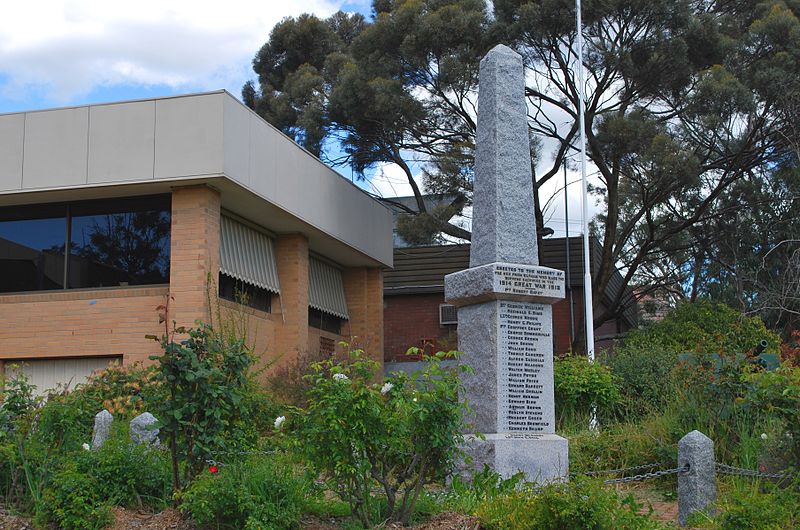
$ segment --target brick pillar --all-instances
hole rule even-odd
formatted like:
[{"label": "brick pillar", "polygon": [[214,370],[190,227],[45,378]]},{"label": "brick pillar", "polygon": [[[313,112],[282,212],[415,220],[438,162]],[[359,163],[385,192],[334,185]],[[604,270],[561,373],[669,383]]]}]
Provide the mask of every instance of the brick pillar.
[{"label": "brick pillar", "polygon": [[346,268],[343,273],[344,288],[349,314],[349,329],[350,341],[354,346],[363,348],[370,357],[383,364],[383,335],[384,315],[383,292],[383,273],[380,268]]},{"label": "brick pillar", "polygon": [[[209,294],[216,295],[219,267],[220,241],[220,195],[218,191],[205,185],[174,188],[172,194],[172,214],[170,270],[170,320],[175,320],[178,326],[194,326],[197,319],[208,323],[210,317]],[[208,283],[210,277],[212,284]]]},{"label": "brick pillar", "polygon": [[307,238],[301,234],[285,234],[277,237],[275,243],[277,266],[281,292],[278,307],[273,307],[273,312],[282,312],[282,320],[276,323],[275,345],[273,349],[277,355],[277,366],[296,358],[298,353],[308,353],[308,296],[309,254]]}]

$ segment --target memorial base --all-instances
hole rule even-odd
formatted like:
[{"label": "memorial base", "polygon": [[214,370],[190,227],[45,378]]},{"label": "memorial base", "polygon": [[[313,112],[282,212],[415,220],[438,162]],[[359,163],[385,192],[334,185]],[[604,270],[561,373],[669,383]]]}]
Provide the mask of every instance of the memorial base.
[{"label": "memorial base", "polygon": [[485,434],[483,440],[473,435],[466,436],[464,450],[471,461],[463,462],[456,471],[462,479],[470,480],[475,473],[482,471],[486,464],[504,478],[508,478],[520,472],[524,472],[527,482],[542,484],[566,480],[568,473],[568,440],[555,434],[505,433],[500,434]]}]

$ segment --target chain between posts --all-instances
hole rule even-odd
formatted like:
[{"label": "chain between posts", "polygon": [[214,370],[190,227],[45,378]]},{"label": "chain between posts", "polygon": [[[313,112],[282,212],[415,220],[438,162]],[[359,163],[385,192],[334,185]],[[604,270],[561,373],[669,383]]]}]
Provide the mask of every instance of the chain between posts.
[{"label": "chain between posts", "polygon": [[720,463],[716,463],[716,471],[721,474],[733,475],[760,478],[766,478],[777,479],[788,478],[792,476],[792,474],[785,471],[777,473],[765,473],[754,470],[732,466]]},{"label": "chain between posts", "polygon": [[640,474],[632,476],[605,480],[603,484],[615,484],[633,482],[656,478],[681,473],[688,472],[691,467],[687,464],[681,467]]},{"label": "chain between posts", "polygon": [[659,462],[655,463],[624,468],[604,470],[577,472],[571,473],[571,475],[596,476],[608,474],[620,474],[629,472],[655,468],[664,466],[667,462]]}]

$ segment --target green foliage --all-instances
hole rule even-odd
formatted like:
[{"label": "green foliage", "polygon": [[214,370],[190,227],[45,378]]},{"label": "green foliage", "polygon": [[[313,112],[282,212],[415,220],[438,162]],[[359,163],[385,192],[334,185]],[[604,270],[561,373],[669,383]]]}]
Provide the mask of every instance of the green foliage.
[{"label": "green foliage", "polygon": [[97,497],[98,482],[96,478],[68,467],[54,475],[51,487],[46,490],[37,518],[38,523],[55,522],[60,528],[82,530],[100,530],[106,527],[111,521],[111,513],[109,504]]},{"label": "green foliage", "polygon": [[32,413],[39,402],[34,395],[35,387],[30,384],[24,372],[18,371],[15,377],[5,380],[0,380],[0,443],[12,435],[17,421]]},{"label": "green foliage", "polygon": [[734,484],[732,490],[723,492],[718,501],[718,514],[713,518],[699,514],[691,518],[689,522],[691,527],[712,530],[780,530],[797,528],[800,523],[800,498],[797,493],[791,489],[779,489],[767,484],[749,481],[742,484]]},{"label": "green foliage", "polygon": [[632,495],[621,500],[613,489],[605,486],[599,480],[574,479],[567,483],[548,485],[536,490],[521,490],[492,498],[481,504],[476,511],[483,527],[492,530],[523,530],[532,529],[551,530],[586,528],[601,530],[644,530],[666,528],[648,516],[637,513],[641,507],[634,501]]},{"label": "green foliage", "polygon": [[103,528],[108,521],[110,506],[125,506],[139,508],[164,509],[171,494],[171,483],[170,466],[167,455],[162,451],[135,444],[131,441],[126,428],[116,428],[112,435],[100,449],[91,451],[81,449],[63,454],[52,462],[56,468],[51,479],[47,481],[41,501],[35,508],[39,522],[51,521],[63,528]]},{"label": "green foliage", "polygon": [[[737,359],[736,355],[752,352],[761,340],[768,340],[767,352],[779,352],[780,337],[767,329],[760,318],[744,316],[728,306],[707,301],[681,304],[663,319],[642,329],[629,332],[621,343],[605,355],[605,361],[617,379],[623,396],[621,403],[623,414],[633,419],[654,411],[663,410],[682,388],[714,393],[723,389],[734,390],[728,384],[744,365],[745,359]],[[728,376],[723,383],[708,389],[693,371],[677,373],[679,353],[695,353],[697,358],[715,354],[729,361],[725,366]],[[717,397],[713,403],[722,406],[737,396],[728,392]],[[686,376],[691,376],[693,381],[701,385],[687,385]]]},{"label": "green foliage", "polygon": [[[198,328],[174,330],[172,336],[164,335],[160,341],[165,354],[152,357],[159,365],[158,379],[164,383],[167,395],[157,411],[164,434],[169,437],[173,463],[173,485],[177,491],[181,486],[178,465],[180,459],[185,460],[184,481],[188,482],[204,467],[205,461],[211,458],[213,451],[227,448],[224,433],[245,411],[243,404],[243,394],[247,384],[247,370],[251,363],[251,358],[244,344],[244,339],[214,333],[210,325],[202,325]],[[187,333],[189,337],[177,343],[174,339],[174,333]]]},{"label": "green foliage", "polygon": [[499,496],[512,494],[522,485],[524,476],[521,472],[505,480],[486,464],[482,471],[475,473],[470,481],[465,481],[459,476],[454,476],[452,482],[443,499],[443,504],[447,509],[470,514],[474,513],[480,505]]},{"label": "green foliage", "polygon": [[409,521],[414,511],[415,502],[425,484],[433,478],[444,474],[451,469],[461,440],[465,407],[458,399],[460,369],[441,367],[441,359],[453,355],[442,353],[426,359],[425,368],[410,377],[403,373],[392,374],[383,385],[375,383],[377,363],[366,358],[362,350],[354,350],[348,363],[329,360],[313,365],[314,373],[310,375],[309,408],[296,417],[297,449],[306,456],[310,465],[325,477],[330,489],[351,505],[352,511],[366,528],[370,526],[374,512],[370,489],[377,483],[386,494],[387,518],[404,523]]},{"label": "green foliage", "polygon": [[103,370],[95,371],[88,379],[86,383],[79,386],[76,390],[83,394],[95,410],[107,410],[117,418],[122,419],[129,419],[144,412],[150,405],[162,402],[165,396],[165,386],[156,378],[157,368],[154,364],[146,368],[137,363],[130,366],[123,366],[113,365]]},{"label": "green foliage", "polygon": [[252,458],[223,466],[217,475],[203,471],[181,495],[181,510],[191,516],[196,523],[224,529],[273,530],[296,528],[306,505],[306,498],[314,493],[313,484],[310,478],[295,471],[292,462],[285,457],[272,456]]},{"label": "green foliage", "polygon": [[683,303],[668,314],[663,320],[655,322],[641,330],[632,331],[626,335],[623,348],[637,348],[653,343],[676,354],[686,352],[732,354],[752,352],[761,340],[768,340],[767,352],[778,353],[781,341],[777,334],[767,329],[762,320],[757,317],[748,317],[727,305],[705,300],[701,300],[694,303]]},{"label": "green foliage", "polygon": [[784,367],[776,371],[751,373],[746,378],[747,383],[752,385],[752,391],[746,395],[746,404],[766,414],[778,417],[783,423],[787,434],[787,445],[793,461],[793,466],[800,467],[800,367]]},{"label": "green foliage", "polygon": [[605,366],[599,363],[592,363],[584,356],[572,356],[557,360],[554,364],[554,382],[557,416],[558,423],[562,425],[566,417],[579,421],[588,420],[594,407],[599,418],[610,418],[614,413],[621,400],[621,395],[610,370]]}]

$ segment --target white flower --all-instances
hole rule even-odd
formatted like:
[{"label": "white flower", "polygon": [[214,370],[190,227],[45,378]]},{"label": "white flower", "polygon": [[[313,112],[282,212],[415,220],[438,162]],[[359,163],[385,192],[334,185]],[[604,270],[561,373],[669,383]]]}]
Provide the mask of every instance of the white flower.
[{"label": "white flower", "polygon": [[345,381],[349,379],[346,374],[341,373],[337,373],[333,375],[333,379],[337,381]]},{"label": "white flower", "polygon": [[83,443],[82,446],[83,449],[88,451],[89,449],[90,451],[90,445],[87,443]]},{"label": "white flower", "polygon": [[762,440],[767,440],[768,437],[766,433],[762,433],[760,436]]},{"label": "white flower", "polygon": [[380,391],[381,394],[384,395],[391,391],[394,386],[391,382],[386,382],[382,387]]},{"label": "white flower", "polygon": [[276,418],[274,422],[274,426],[276,430],[279,430],[286,419],[285,416],[280,416]]}]

